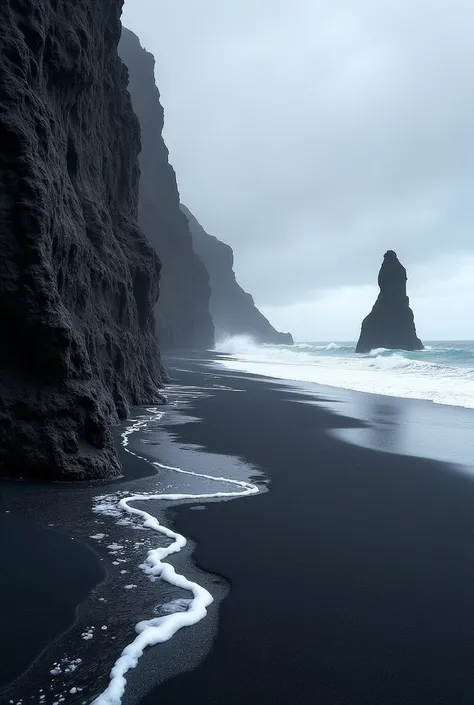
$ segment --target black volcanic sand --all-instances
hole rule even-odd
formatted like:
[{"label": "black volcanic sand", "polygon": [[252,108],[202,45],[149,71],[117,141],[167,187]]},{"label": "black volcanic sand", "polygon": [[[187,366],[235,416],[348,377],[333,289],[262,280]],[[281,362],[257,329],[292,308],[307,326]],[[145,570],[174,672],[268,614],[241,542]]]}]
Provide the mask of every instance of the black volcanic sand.
[{"label": "black volcanic sand", "polygon": [[[159,606],[172,600],[189,597],[189,593],[160,581],[152,584],[139,567],[147,551],[168,542],[152,532],[135,530],[129,525],[117,524],[117,516],[106,516],[92,512],[95,498],[117,492],[151,492],[173,483],[179,488],[181,475],[162,477],[150,463],[124,452],[120,436],[135,420],[149,418],[145,427],[130,436],[130,449],[156,460],[151,452],[154,446],[160,446],[158,459],[179,457],[178,465],[183,464],[185,455],[194,468],[200,455],[192,449],[175,448],[171,436],[144,406],[132,410],[130,419],[114,429],[119,455],[124,464],[123,477],[113,481],[88,483],[0,482],[0,703],[53,705],[61,702],[84,705],[107,687],[111,668],[124,647],[135,638],[135,623],[156,614]],[[193,629],[183,630],[159,650],[158,672],[163,679],[196,665],[209,648],[216,630],[219,603],[229,587],[221,578],[198,570],[190,560],[192,546],[190,542],[173,560],[176,570],[212,590],[215,598],[204,623]],[[168,425],[181,422],[186,401],[181,394],[178,403],[172,394],[166,413]],[[159,521],[169,525],[171,518],[164,516],[165,503],[155,503],[151,509]],[[137,687],[127,689],[126,697],[139,698]],[[157,683],[156,669],[148,685]],[[202,491],[202,483],[196,482],[197,491]],[[231,462],[230,477],[236,471]],[[187,657],[184,666],[183,651]]]},{"label": "black volcanic sand", "polygon": [[[99,483],[57,483],[0,481],[0,703],[9,698],[2,689],[9,685],[13,688],[15,679],[22,675],[45,650],[53,648],[56,641],[75,624],[78,607],[90,596],[91,592],[106,576],[105,566],[110,569],[110,559],[104,564],[99,561],[107,560],[84,542],[89,533],[98,532],[91,509],[91,497],[101,491],[112,492],[122,483],[152,476],[156,473],[150,464],[126,454],[120,442],[120,433],[128,426],[126,422],[114,428],[119,459],[124,465],[124,476],[116,480]],[[85,522],[85,530],[79,532],[75,514]],[[58,494],[63,496],[63,502],[57,502]],[[18,687],[21,692],[24,687],[20,680]],[[65,654],[58,651],[57,660]]]},{"label": "black volcanic sand", "polygon": [[47,645],[74,623],[77,606],[86,598],[90,591],[105,575],[96,555],[90,549],[66,535],[46,527],[14,512],[0,510],[0,615],[1,635],[0,688],[21,674]]},{"label": "black volcanic sand", "polygon": [[[270,477],[270,491],[254,497],[206,504],[206,511],[195,512],[186,504],[173,511],[177,529],[197,542],[195,557],[200,566],[231,580],[231,593],[221,606],[218,636],[212,651],[198,668],[159,685],[142,700],[142,705],[215,704],[415,705],[473,705],[474,695],[474,481],[447,464],[385,453],[348,444],[326,433],[326,429],[361,425],[313,405],[296,403],[302,399],[275,383],[223,372],[219,383],[244,389],[245,393],[223,392],[194,401],[189,412],[203,421],[173,428],[178,442],[200,444],[214,453],[237,455],[260,467]],[[185,384],[206,385],[210,370],[197,362],[180,360],[171,376]]]}]

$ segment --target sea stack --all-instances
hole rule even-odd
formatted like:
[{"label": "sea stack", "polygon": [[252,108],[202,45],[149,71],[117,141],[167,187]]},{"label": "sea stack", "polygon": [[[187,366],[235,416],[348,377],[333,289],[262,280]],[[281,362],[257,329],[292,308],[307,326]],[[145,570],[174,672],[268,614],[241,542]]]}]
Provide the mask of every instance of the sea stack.
[{"label": "sea stack", "polygon": [[362,322],[361,333],[356,349],[356,353],[366,353],[378,348],[412,350],[422,350],[424,346],[417,336],[414,320],[414,315],[409,305],[409,299],[406,293],[406,285],[407,277],[406,270],[398,259],[396,254],[393,250],[389,250],[385,253],[383,262],[378,275],[378,284],[380,288],[380,292],[371,312]]}]

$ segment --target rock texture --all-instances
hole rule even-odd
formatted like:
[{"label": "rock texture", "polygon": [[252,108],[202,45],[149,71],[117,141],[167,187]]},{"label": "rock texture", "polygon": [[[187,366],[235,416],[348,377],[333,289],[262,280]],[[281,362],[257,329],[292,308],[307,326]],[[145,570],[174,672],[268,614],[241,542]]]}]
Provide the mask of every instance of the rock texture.
[{"label": "rock texture", "polygon": [[59,2],[55,0],[2,0],[0,30],[0,472],[1,476],[65,479],[105,478],[121,473],[108,423],[126,415],[129,405],[153,401],[161,378],[152,311],[158,295],[159,260],[137,226],[139,127],[127,90],[127,72],[117,54],[122,0]]},{"label": "rock texture", "polygon": [[187,221],[179,206],[179,196],[175,173],[168,159],[168,151],[162,136],[164,114],[154,76],[155,61],[153,55],[146,51],[135,34],[124,28],[119,47],[119,52],[130,73],[129,89],[131,94],[133,107],[140,120],[141,127],[142,151],[140,155],[140,168],[139,225],[158,254],[163,265],[160,286],[160,297],[156,307],[157,331],[160,348],[184,348],[203,349],[212,348],[214,344],[214,328],[209,309],[210,292],[209,277],[205,267],[194,251]]},{"label": "rock texture", "polygon": [[193,215],[185,206],[181,205],[182,210],[188,219],[195,250],[206,266],[209,273],[211,285],[211,292],[210,309],[214,322],[217,340],[222,340],[229,336],[242,335],[249,335],[259,343],[284,344],[293,344],[291,333],[281,333],[276,330],[257,308],[251,295],[245,292],[237,282],[233,268],[234,260],[232,248],[206,232]]},{"label": "rock texture", "polygon": [[409,299],[406,293],[407,274],[405,269],[398,259],[396,253],[392,250],[388,250],[385,254],[378,278],[380,292],[371,312],[363,321],[359,340],[356,349],[357,353],[365,353],[377,348],[416,350],[423,349],[423,345],[417,336],[414,321],[414,316],[409,304]]}]

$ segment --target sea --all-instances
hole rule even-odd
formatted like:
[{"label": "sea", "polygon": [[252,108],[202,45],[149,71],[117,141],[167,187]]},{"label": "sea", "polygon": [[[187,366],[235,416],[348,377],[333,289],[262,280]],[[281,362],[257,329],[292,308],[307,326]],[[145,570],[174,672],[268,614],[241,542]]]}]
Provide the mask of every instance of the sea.
[{"label": "sea", "polygon": [[470,408],[474,408],[474,341],[428,341],[423,351],[411,352],[400,350],[376,349],[367,354],[355,354],[355,341],[296,342],[293,346],[281,345],[258,345],[249,337],[237,336],[218,343],[215,350],[221,354],[222,362],[228,369],[288,380],[315,383],[328,386],[396,397],[426,400],[439,404]]}]

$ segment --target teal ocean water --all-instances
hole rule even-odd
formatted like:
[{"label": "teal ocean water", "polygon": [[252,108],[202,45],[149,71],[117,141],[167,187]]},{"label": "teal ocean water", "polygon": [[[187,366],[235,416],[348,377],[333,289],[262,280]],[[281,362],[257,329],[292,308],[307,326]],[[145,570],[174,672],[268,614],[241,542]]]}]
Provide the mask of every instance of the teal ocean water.
[{"label": "teal ocean water", "polygon": [[298,342],[293,346],[256,345],[252,340],[244,337],[238,337],[224,341],[217,346],[217,350],[228,355],[224,363],[228,368],[247,372],[296,381],[309,382],[366,392],[402,397],[430,400],[436,403],[474,408],[474,341],[429,341],[425,343],[425,350],[416,352],[380,348],[363,355],[355,354],[355,341]]},{"label": "teal ocean water", "polygon": [[[431,341],[426,343],[424,351],[411,352],[400,350],[389,350],[381,348],[375,350],[365,356],[371,358],[389,358],[400,364],[403,360],[453,366],[466,366],[474,368],[474,341]],[[322,343],[316,342],[314,343],[296,343],[296,349],[310,351],[313,355],[331,356],[335,357],[346,356],[360,358],[364,356],[359,355],[355,355],[355,342],[346,342],[338,343],[332,342]]]}]

